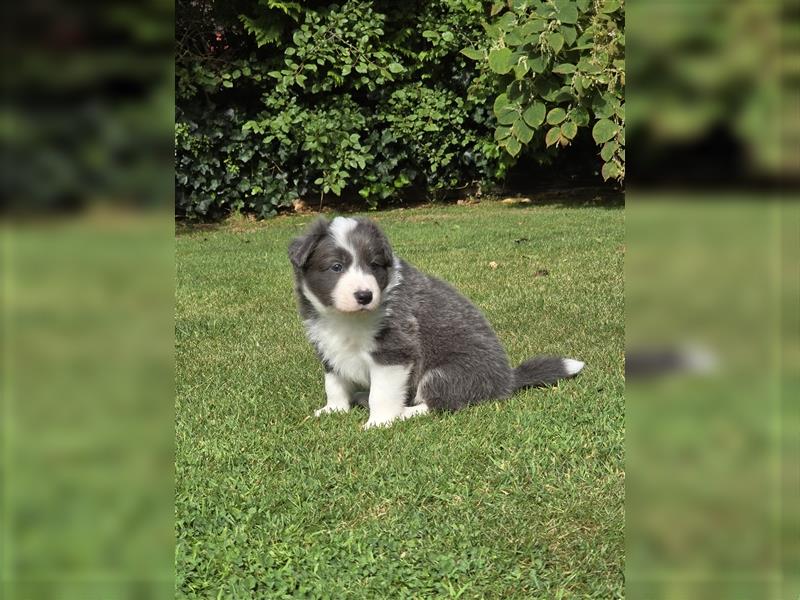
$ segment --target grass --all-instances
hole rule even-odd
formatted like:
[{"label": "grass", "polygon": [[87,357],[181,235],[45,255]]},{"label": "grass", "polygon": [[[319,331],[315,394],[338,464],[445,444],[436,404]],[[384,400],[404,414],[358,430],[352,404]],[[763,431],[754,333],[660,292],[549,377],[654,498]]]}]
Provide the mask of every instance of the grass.
[{"label": "grass", "polygon": [[177,456],[177,588],[179,596],[350,598],[622,598],[624,554],[623,212],[620,208],[527,206],[482,203],[475,206],[426,207],[375,213],[400,255],[422,269],[452,282],[486,313],[515,364],[535,353],[558,353],[587,361],[583,374],[552,389],[523,391],[508,401],[483,405],[451,415],[421,417],[381,430],[361,431],[365,410],[318,419],[308,416],[324,403],[322,371],[296,317],[286,245],[313,217],[280,217],[264,223],[237,222],[216,228],[183,231],[177,237]]}]

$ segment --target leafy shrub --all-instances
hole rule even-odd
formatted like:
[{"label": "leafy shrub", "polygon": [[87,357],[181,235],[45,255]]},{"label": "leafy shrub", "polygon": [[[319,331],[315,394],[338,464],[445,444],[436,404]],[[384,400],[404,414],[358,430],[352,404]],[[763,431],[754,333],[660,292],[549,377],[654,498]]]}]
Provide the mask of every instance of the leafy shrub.
[{"label": "leafy shrub", "polygon": [[[327,195],[360,197],[372,206],[413,188],[432,195],[473,183],[499,181],[528,144],[532,155],[545,159],[540,149],[573,139],[575,128],[594,122],[616,176],[624,175],[624,133],[621,128],[624,106],[620,101],[625,69],[616,68],[623,44],[602,32],[601,15],[613,15],[609,22],[616,25],[620,14],[582,8],[571,27],[548,13],[546,3],[494,7],[490,25],[481,0],[423,0],[401,3],[384,0],[348,0],[340,5],[323,1],[239,0],[224,3],[207,0],[179,0],[177,17],[178,57],[176,65],[176,178],[178,211],[184,215],[214,218],[236,210],[267,216],[298,198],[323,200]],[[516,29],[534,29],[539,21],[550,35],[575,33],[557,52],[522,42]],[[545,115],[561,133],[534,137],[538,113],[545,105],[550,109],[561,108],[565,112]],[[573,58],[582,77],[552,69]],[[566,87],[572,90],[572,99],[556,95]],[[602,40],[605,49],[582,48]],[[595,68],[607,56],[608,66]]]},{"label": "leafy shrub", "polygon": [[493,21],[485,27],[487,38],[481,47],[467,47],[461,51],[497,77],[497,89],[502,91],[494,97],[493,108],[497,121],[495,140],[512,156],[516,157],[525,146],[568,146],[582,127],[590,128],[603,160],[602,172],[603,178],[623,180],[625,175],[625,118],[624,7],[620,0],[509,0],[492,5]]},{"label": "leafy shrub", "polygon": [[511,162],[493,143],[494,116],[467,97],[467,87],[480,71],[458,51],[481,34],[482,3],[474,0],[421,2],[417,7],[357,0],[314,7],[265,0],[241,3],[233,8],[213,3],[179,2],[178,32],[185,52],[177,64],[176,177],[178,210],[185,215],[216,217],[236,209],[267,216],[299,197],[310,199],[348,195],[361,196],[372,206],[415,185],[431,193],[477,181],[497,180]]}]

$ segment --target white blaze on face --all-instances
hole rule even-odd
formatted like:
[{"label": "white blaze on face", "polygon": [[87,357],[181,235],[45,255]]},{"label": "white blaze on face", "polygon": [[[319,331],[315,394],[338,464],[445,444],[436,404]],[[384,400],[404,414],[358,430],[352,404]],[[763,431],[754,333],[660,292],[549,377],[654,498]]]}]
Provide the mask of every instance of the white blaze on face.
[{"label": "white blaze on face", "polygon": [[[343,312],[354,312],[364,310],[371,310],[380,304],[380,290],[375,277],[351,265],[340,277],[331,294],[334,307]],[[372,300],[367,304],[359,304],[356,298],[356,292],[368,292],[372,293]]]},{"label": "white blaze on face", "polygon": [[[356,252],[349,239],[349,235],[357,225],[357,220],[338,216],[332,222],[329,230],[337,244],[348,252],[353,259],[345,272],[343,272],[331,293],[333,304],[336,309],[343,312],[356,312],[364,310],[372,310],[380,304],[380,289],[376,279],[372,274],[364,272],[356,263]],[[373,299],[366,305],[359,304],[355,296],[356,292],[371,292]]]}]

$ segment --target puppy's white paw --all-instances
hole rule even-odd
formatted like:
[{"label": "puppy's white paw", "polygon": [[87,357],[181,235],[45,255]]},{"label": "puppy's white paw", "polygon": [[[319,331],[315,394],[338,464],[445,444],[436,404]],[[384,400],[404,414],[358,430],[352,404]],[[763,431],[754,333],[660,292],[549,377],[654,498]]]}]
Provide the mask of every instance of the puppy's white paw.
[{"label": "puppy's white paw", "polygon": [[381,427],[388,427],[397,419],[397,415],[392,417],[376,418],[370,417],[368,421],[362,426],[362,430]]},{"label": "puppy's white paw", "polygon": [[400,418],[404,420],[410,418],[420,415],[424,415],[429,413],[429,407],[424,403],[416,405],[410,406],[406,406],[401,414]]},{"label": "puppy's white paw", "polygon": [[319,409],[314,412],[314,417],[319,417],[326,414],[337,413],[345,413],[350,411],[349,407],[345,407],[332,405],[327,405]]}]

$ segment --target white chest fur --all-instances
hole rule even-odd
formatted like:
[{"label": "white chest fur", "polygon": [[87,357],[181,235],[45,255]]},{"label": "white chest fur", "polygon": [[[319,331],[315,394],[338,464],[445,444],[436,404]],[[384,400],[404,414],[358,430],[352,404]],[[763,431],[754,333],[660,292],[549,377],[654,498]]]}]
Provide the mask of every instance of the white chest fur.
[{"label": "white chest fur", "polygon": [[374,351],[376,346],[375,339],[380,319],[378,315],[371,314],[347,315],[330,314],[305,321],[308,337],[335,371],[343,378],[364,386],[370,386],[370,368],[373,363],[370,353]]}]

